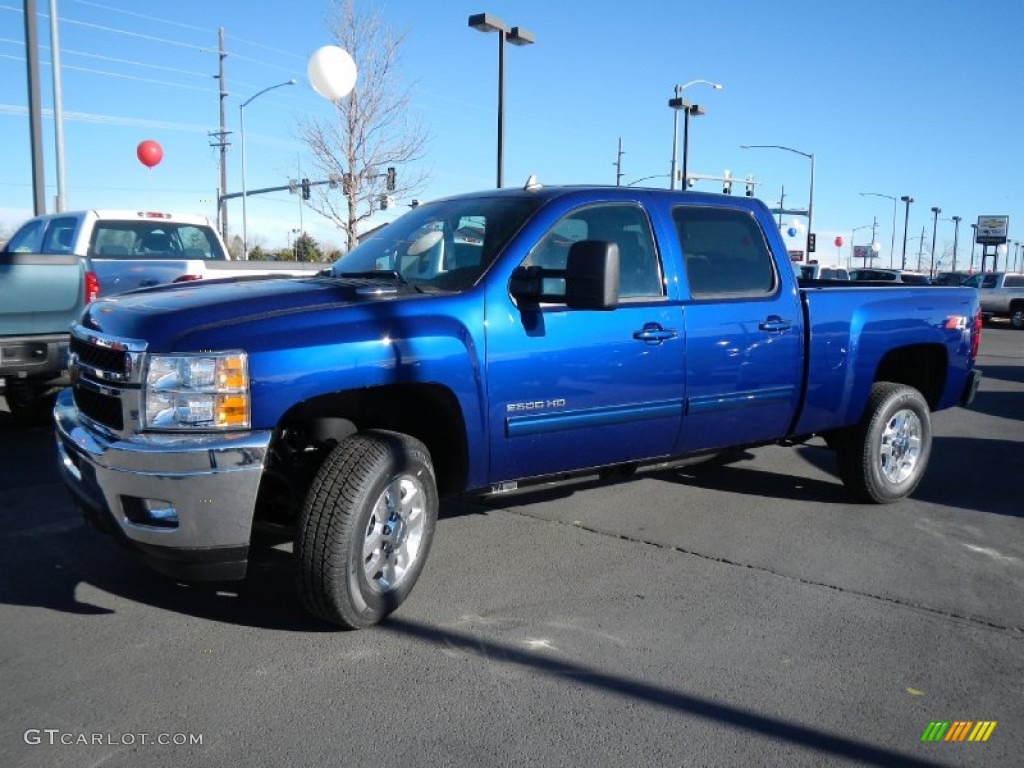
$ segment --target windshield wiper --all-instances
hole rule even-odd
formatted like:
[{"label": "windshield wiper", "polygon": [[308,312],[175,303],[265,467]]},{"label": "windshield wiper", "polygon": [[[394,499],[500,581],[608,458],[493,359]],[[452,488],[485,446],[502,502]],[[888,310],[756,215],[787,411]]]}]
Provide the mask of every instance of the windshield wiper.
[{"label": "windshield wiper", "polygon": [[398,270],[370,270],[368,271],[358,271],[334,273],[332,276],[338,278],[379,279],[389,279],[394,281],[400,285],[410,287],[418,293],[424,293],[423,289],[418,285],[411,284]]}]

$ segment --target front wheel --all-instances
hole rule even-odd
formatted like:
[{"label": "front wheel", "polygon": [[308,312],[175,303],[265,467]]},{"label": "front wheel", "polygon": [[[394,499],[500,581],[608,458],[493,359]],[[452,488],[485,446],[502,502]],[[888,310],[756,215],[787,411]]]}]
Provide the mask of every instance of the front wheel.
[{"label": "front wheel", "polygon": [[297,581],[300,598],[307,609],[320,618],[351,628],[365,628],[377,623],[400,606],[414,587],[427,558],[437,519],[438,503],[435,476],[430,456],[423,443],[409,436],[393,432],[369,431],[347,438],[338,444],[321,465],[311,485],[302,510],[296,534]]},{"label": "front wheel", "polygon": [[876,503],[889,503],[897,501],[912,493],[922,479],[930,456],[931,444],[931,429],[929,407],[920,392],[909,386],[888,382],[877,382],[872,388],[865,414],[860,424],[850,430],[836,446],[840,476],[849,491],[860,499]]}]

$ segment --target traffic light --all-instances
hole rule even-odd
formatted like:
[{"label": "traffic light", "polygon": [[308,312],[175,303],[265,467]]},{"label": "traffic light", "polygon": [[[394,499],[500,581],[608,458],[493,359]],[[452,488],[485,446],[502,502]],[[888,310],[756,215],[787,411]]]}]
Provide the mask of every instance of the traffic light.
[{"label": "traffic light", "polygon": [[753,175],[748,175],[746,178],[746,190],[745,195],[748,197],[754,197],[754,188],[755,184]]},{"label": "traffic light", "polygon": [[813,233],[808,233],[808,252],[812,253],[816,251],[816,235]]},{"label": "traffic light", "polygon": [[728,169],[724,171],[723,186],[723,194],[727,195],[731,194],[732,182],[731,173]]},{"label": "traffic light", "polygon": [[388,167],[386,177],[386,191],[394,191],[396,188],[396,171],[395,167]]},{"label": "traffic light", "polygon": [[302,194],[302,200],[309,200],[311,196],[310,191],[310,181],[308,178],[304,178],[301,180]]}]

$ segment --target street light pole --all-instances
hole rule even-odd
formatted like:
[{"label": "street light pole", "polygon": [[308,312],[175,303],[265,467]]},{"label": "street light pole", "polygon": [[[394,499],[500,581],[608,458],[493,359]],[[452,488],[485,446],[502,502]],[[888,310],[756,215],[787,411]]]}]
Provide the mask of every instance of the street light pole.
[{"label": "street light pole", "polygon": [[934,277],[935,253],[935,245],[937,229],[937,221],[938,215],[942,210],[938,207],[933,207],[930,209],[933,213],[933,234],[931,246],[931,257],[929,273],[929,278]]},{"label": "street light pole", "polygon": [[955,225],[953,251],[952,266],[951,272],[956,272],[957,260],[958,236],[959,224],[962,219],[959,215],[955,215],[951,218]]},{"label": "street light pole", "polygon": [[240,123],[241,161],[242,165],[241,174],[242,191],[243,245],[243,260],[248,260],[247,221],[247,208],[246,163],[246,149],[244,119],[244,108],[258,97],[271,90],[281,87],[293,85],[297,82],[293,78],[287,81],[276,84],[263,89],[239,105]]},{"label": "street light pole", "polygon": [[874,192],[861,192],[860,195],[865,196],[877,196],[889,199],[893,201],[893,211],[891,231],[890,262],[889,268],[893,268],[894,262],[895,228],[896,224],[897,208],[899,199],[897,196]]},{"label": "street light pole", "polygon": [[471,15],[468,19],[468,26],[482,32],[498,32],[498,95],[497,118],[497,166],[496,179],[498,188],[503,187],[504,124],[504,45],[506,41],[517,46],[523,46],[535,43],[535,39],[532,33],[521,27],[513,27],[509,29],[502,20],[491,14],[482,13]]},{"label": "street light pole", "polygon": [[971,252],[970,259],[969,268],[969,272],[973,273],[973,262],[975,249],[977,224],[971,224],[972,232]]},{"label": "street light pole", "polygon": [[674,110],[672,152],[670,175],[670,190],[674,190],[677,173],[678,114],[680,110],[685,110],[684,119],[684,139],[681,189],[687,190],[688,146],[689,118],[691,114],[699,116],[705,114],[702,108],[698,105],[692,104],[682,99],[681,94],[688,87],[698,84],[706,84],[719,91],[725,87],[721,84],[703,79],[696,79],[681,85],[674,85],[674,91],[675,97],[668,102],[668,106]]},{"label": "street light pole", "polygon": [[757,148],[773,148],[783,150],[803,156],[810,160],[810,171],[809,198],[807,210],[807,241],[808,245],[805,249],[804,261],[808,261],[810,257],[809,243],[811,235],[813,232],[813,201],[815,170],[815,157],[814,153],[809,153],[786,146],[776,145],[741,145],[742,149]]},{"label": "street light pole", "polygon": [[908,228],[909,212],[909,205],[914,202],[914,198],[905,194],[899,199],[905,203],[905,221],[902,252],[901,269],[906,269],[906,249]]}]

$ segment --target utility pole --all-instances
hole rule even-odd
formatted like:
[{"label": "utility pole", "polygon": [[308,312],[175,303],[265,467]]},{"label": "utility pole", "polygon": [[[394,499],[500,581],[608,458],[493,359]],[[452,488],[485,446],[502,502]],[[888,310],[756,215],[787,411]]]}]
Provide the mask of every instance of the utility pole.
[{"label": "utility pole", "polygon": [[781,230],[782,226],[782,212],[784,208],[785,192],[785,188],[783,184],[781,189],[779,205],[778,222],[779,229]]},{"label": "utility pole", "polygon": [[219,67],[218,74],[213,77],[219,80],[220,87],[219,100],[219,131],[211,132],[207,135],[215,137],[217,141],[211,141],[210,146],[218,147],[220,151],[220,184],[217,213],[219,225],[224,242],[228,243],[228,219],[227,208],[224,202],[224,197],[227,193],[226,149],[231,144],[226,140],[230,132],[226,130],[225,113],[225,102],[228,95],[225,84],[224,62],[227,55],[224,48],[224,30],[221,26],[218,33],[219,44],[218,52],[219,56]]},{"label": "utility pole", "polygon": [[623,174],[621,170],[622,164],[622,156],[624,152],[622,148],[622,140],[619,136],[618,143],[617,159],[614,164],[616,167],[616,186],[621,186],[621,181]]},{"label": "utility pole", "polygon": [[42,118],[37,31],[37,13],[35,0],[24,0],[24,18],[26,50],[31,170],[32,168],[34,215],[46,214],[45,187],[41,126]]}]

